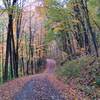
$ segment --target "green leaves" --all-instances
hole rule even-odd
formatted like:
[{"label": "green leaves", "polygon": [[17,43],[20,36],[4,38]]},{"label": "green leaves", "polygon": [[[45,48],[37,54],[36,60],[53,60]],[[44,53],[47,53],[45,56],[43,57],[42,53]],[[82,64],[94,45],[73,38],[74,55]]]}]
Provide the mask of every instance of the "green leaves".
[{"label": "green leaves", "polygon": [[95,80],[96,81],[96,85],[100,86],[100,76],[97,76]]},{"label": "green leaves", "polygon": [[95,19],[98,24],[100,24],[100,19],[99,21],[100,17],[100,7],[99,3],[100,5],[100,0],[89,0],[88,2],[88,6],[90,13],[91,17]]},{"label": "green leaves", "polygon": [[46,41],[45,39],[46,43],[47,43],[53,40],[54,40],[55,36],[55,35],[52,29],[49,29],[47,34],[46,37]]}]

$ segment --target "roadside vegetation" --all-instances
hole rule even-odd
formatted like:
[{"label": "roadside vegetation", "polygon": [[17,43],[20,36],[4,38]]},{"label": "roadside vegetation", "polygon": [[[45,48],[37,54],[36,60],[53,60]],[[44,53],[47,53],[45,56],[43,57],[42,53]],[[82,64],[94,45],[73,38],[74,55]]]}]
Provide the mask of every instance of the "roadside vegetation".
[{"label": "roadside vegetation", "polygon": [[57,67],[56,72],[56,74],[59,80],[63,81],[65,84],[74,85],[77,89],[85,94],[85,97],[86,95],[89,99],[90,100],[94,100],[100,98],[100,58],[96,59],[95,57],[87,56],[74,60],[68,61],[62,66]]}]

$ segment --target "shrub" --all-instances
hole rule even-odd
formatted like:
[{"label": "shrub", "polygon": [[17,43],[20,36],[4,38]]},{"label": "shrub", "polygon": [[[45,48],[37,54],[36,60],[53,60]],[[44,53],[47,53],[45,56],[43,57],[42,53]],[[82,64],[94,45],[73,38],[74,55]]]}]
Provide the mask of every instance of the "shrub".
[{"label": "shrub", "polygon": [[64,76],[71,77],[75,77],[79,76],[81,69],[88,65],[88,63],[94,58],[87,56],[86,56],[82,57],[82,58],[70,61],[67,61],[64,65],[59,67],[57,70],[58,76]]},{"label": "shrub", "polygon": [[60,67],[57,71],[58,75],[62,76],[73,77],[77,77],[78,76],[80,72],[80,68],[78,63],[80,63],[78,61],[74,60],[75,61],[70,61],[65,64],[63,65],[65,66]]}]

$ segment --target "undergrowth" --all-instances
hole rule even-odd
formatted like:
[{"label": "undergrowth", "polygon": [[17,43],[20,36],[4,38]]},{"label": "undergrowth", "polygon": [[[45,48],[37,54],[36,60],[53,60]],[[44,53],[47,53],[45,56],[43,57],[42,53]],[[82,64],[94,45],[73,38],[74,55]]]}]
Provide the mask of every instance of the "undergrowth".
[{"label": "undergrowth", "polygon": [[56,70],[56,73],[59,79],[64,82],[64,83],[69,84],[74,80],[74,83],[78,89],[80,91],[84,92],[86,96],[87,96],[91,99],[88,100],[96,100],[100,99],[100,58],[98,58],[90,56],[85,56],[78,59],[69,61],[67,61],[63,66],[59,66]]}]

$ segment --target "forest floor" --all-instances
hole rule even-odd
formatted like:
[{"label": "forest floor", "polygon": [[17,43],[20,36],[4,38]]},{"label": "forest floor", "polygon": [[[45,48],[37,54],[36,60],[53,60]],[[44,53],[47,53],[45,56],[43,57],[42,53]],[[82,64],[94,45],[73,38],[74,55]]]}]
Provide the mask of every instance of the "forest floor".
[{"label": "forest floor", "polygon": [[53,60],[49,59],[47,60],[46,71],[45,69],[44,73],[31,76],[21,78],[11,81],[8,82],[1,86],[0,87],[0,100],[84,100],[83,97],[83,95],[77,91],[78,90],[73,87],[69,85],[66,85],[62,82],[57,79],[54,73],[55,68],[56,64],[57,63]]}]

